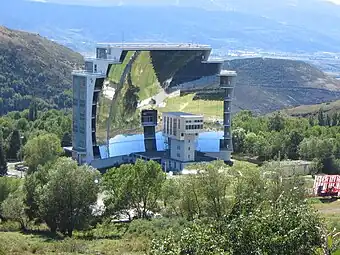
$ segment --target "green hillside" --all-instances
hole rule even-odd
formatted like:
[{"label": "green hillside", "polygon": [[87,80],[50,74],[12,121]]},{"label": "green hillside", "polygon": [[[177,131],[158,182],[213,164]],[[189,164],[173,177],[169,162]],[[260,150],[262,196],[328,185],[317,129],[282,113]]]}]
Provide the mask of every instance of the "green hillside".
[{"label": "green hillside", "polygon": [[291,116],[295,116],[300,117],[298,116],[305,117],[315,115],[320,111],[320,109],[325,113],[330,115],[336,112],[340,112],[340,100],[336,100],[338,101],[329,102],[321,104],[309,105],[303,105],[296,107],[288,109],[285,109],[283,112]]},{"label": "green hillside", "polygon": [[151,97],[158,93],[161,87],[156,74],[153,67],[151,58],[149,50],[141,53],[134,63],[132,69],[131,76],[133,84],[139,86],[139,100],[143,100]]},{"label": "green hillside", "polygon": [[223,101],[203,100],[194,100],[195,94],[190,94],[185,96],[179,97],[170,98],[165,101],[166,105],[164,108],[158,108],[159,112],[175,111],[179,111],[188,112],[196,114],[203,114],[206,118],[211,120],[214,119],[223,119],[223,113],[222,111],[223,107]]},{"label": "green hillside", "polygon": [[83,63],[83,57],[79,54],[65,47],[44,38],[38,35],[20,31],[11,30],[0,26],[0,115],[15,110],[22,110],[28,108],[31,98],[35,97],[39,100],[41,107],[51,108],[52,107],[61,108],[70,107],[72,104],[72,97],[71,88],[72,81],[71,73],[73,68],[80,67]]}]

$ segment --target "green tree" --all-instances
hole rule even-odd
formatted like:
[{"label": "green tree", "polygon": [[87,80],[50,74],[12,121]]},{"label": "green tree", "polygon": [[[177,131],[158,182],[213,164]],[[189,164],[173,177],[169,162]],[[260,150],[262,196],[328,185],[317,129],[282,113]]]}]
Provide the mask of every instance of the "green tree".
[{"label": "green tree", "polygon": [[319,110],[317,118],[318,118],[318,125],[320,126],[324,126],[325,124],[325,120],[324,113],[322,108],[319,109],[321,110]]},{"label": "green tree", "polygon": [[18,188],[16,191],[10,194],[9,195],[6,200],[2,203],[1,208],[1,213],[4,218],[8,220],[16,221],[16,222],[20,223],[21,228],[22,230],[26,230],[27,225],[28,221],[28,218],[25,213],[24,194],[21,188]]},{"label": "green tree", "polygon": [[171,234],[165,239],[154,239],[151,246],[151,254],[188,254],[237,254],[241,255],[252,254],[299,254],[306,255],[313,254],[324,245],[323,226],[322,222],[318,215],[305,199],[305,192],[302,180],[295,178],[291,179],[283,178],[280,169],[265,169],[273,173],[269,176],[264,175],[256,169],[236,169],[239,174],[234,176],[234,182],[230,184],[230,194],[235,196],[230,200],[229,209],[221,220],[204,220],[196,222],[180,233]]},{"label": "green tree", "polygon": [[334,112],[336,113],[332,114],[332,126],[337,126],[338,124],[338,120],[339,118],[338,113]]},{"label": "green tree", "polygon": [[61,147],[60,139],[54,134],[43,134],[45,135],[38,136],[28,141],[24,147],[24,160],[29,168],[29,174],[35,171],[39,165],[43,165],[50,161],[54,161],[61,155],[63,151]]},{"label": "green tree", "polygon": [[25,188],[28,194],[35,194],[35,202],[29,201],[31,196],[26,196],[26,204],[38,210],[37,216],[49,226],[52,232],[58,230],[65,235],[72,236],[73,230],[83,228],[87,221],[90,219],[93,207],[96,204],[99,187],[97,183],[100,177],[100,173],[94,169],[88,166],[84,166],[78,167],[77,162],[68,158],[59,158],[55,163],[48,166],[48,170],[39,170],[27,178]]},{"label": "green tree", "polygon": [[20,133],[18,130],[14,130],[11,135],[9,139],[9,147],[7,153],[7,158],[9,159],[16,160],[19,158],[17,157],[21,146]]},{"label": "green tree", "polygon": [[[21,184],[21,180],[13,178],[7,177],[0,177],[0,208],[3,201],[4,201],[8,198],[9,194],[13,193],[14,192],[18,189]],[[2,216],[2,214],[0,210],[0,219]]]},{"label": "green tree", "polygon": [[326,116],[325,125],[330,127],[332,125],[332,121],[330,116],[329,115],[328,113]]},{"label": "green tree", "polygon": [[299,158],[299,146],[302,141],[303,141],[304,137],[299,130],[292,130],[289,134],[288,138],[286,141],[286,152],[289,159],[293,159],[295,160]]},{"label": "green tree", "polygon": [[7,162],[4,149],[3,146],[3,141],[1,137],[0,138],[0,177],[3,176],[7,175],[8,168],[7,166]]},{"label": "green tree", "polygon": [[36,120],[38,116],[37,103],[35,100],[32,100],[29,107],[29,111],[28,118],[30,121],[34,121]]},{"label": "green tree", "polygon": [[233,130],[232,135],[233,148],[235,153],[244,153],[245,151],[245,145],[246,133],[244,129],[242,128],[235,128],[237,129]]},{"label": "green tree", "polygon": [[308,121],[310,126],[314,126],[315,125],[315,121],[313,116],[309,116]]},{"label": "green tree", "polygon": [[256,153],[256,144],[258,140],[258,138],[256,134],[251,132],[252,133],[248,133],[245,138],[245,146],[246,152],[252,155],[255,155]]},{"label": "green tree", "polygon": [[72,146],[72,137],[70,133],[67,132],[65,133],[64,134],[61,141],[61,146],[63,147]]},{"label": "green tree", "polygon": [[22,118],[18,120],[16,124],[16,129],[22,131],[20,132],[25,132],[29,130],[29,124],[27,120],[28,119]]},{"label": "green tree", "polygon": [[202,195],[204,202],[203,201],[204,206],[205,216],[213,218],[216,220],[220,220],[228,211],[228,208],[231,201],[230,192],[229,188],[232,184],[232,177],[233,175],[230,168],[225,168],[225,165],[221,162],[213,162],[215,163],[198,165],[198,169],[203,172],[197,175],[199,187],[201,188],[200,192]]},{"label": "green tree", "polygon": [[135,210],[138,218],[148,218],[148,212],[157,210],[158,206],[157,202],[161,195],[162,186],[165,181],[165,174],[159,164],[153,161],[144,162],[144,161],[138,159],[135,165],[124,165],[118,168],[113,168],[104,175],[103,188],[108,195],[104,202],[108,213],[124,213],[131,217],[129,210]]},{"label": "green tree", "polygon": [[161,195],[162,193],[162,199],[165,210],[164,211],[165,216],[183,216],[179,208],[179,203],[181,195],[181,182],[179,179],[175,179],[171,178],[172,179],[167,179],[162,186],[162,190]]},{"label": "green tree", "polygon": [[273,115],[274,116],[269,117],[268,126],[269,131],[276,131],[278,132],[284,129],[285,127],[285,120],[283,116],[282,116],[280,112],[277,113]]}]

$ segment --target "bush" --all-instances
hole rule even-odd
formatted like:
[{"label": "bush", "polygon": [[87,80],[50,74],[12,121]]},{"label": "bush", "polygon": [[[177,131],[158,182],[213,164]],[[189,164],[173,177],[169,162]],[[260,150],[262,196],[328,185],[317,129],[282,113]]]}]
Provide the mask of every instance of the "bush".
[{"label": "bush", "polygon": [[3,221],[2,223],[1,221],[0,228],[0,232],[16,232],[20,230],[20,224],[18,222],[10,221]]},{"label": "bush", "polygon": [[151,239],[153,238],[166,237],[168,229],[172,229],[179,234],[189,223],[185,219],[179,218],[175,218],[171,219],[167,218],[159,218],[161,219],[143,220],[135,220],[131,222],[128,229],[126,233],[127,237],[147,237]]},{"label": "bush", "polygon": [[78,253],[82,254],[86,253],[87,249],[87,246],[86,241],[68,238],[60,242],[55,244],[55,250],[58,250],[59,252],[70,253]]}]

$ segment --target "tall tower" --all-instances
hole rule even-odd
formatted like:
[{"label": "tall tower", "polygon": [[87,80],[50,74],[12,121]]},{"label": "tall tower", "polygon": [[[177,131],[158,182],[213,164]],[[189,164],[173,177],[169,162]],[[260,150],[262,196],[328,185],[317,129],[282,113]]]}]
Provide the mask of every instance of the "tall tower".
[{"label": "tall tower", "polygon": [[141,123],[144,129],[144,140],[145,148],[146,152],[157,151],[156,138],[155,129],[157,125],[157,110],[143,110],[141,113]]},{"label": "tall tower", "polygon": [[73,80],[73,124],[72,157],[80,164],[90,164],[95,159],[100,157],[99,148],[97,145],[96,136],[96,120],[99,97],[103,87],[103,85],[108,73],[110,65],[119,63],[116,59],[112,59],[108,53],[108,50],[104,48],[97,48],[97,53],[96,58],[89,58],[85,59],[85,70],[76,70],[72,72]]},{"label": "tall tower", "polygon": [[200,133],[203,132],[203,117],[204,116],[181,112],[167,112],[163,114],[163,133],[168,142],[169,146],[169,158],[166,164],[166,169],[180,171],[189,163],[195,162],[196,158],[196,142]]},{"label": "tall tower", "polygon": [[232,100],[234,92],[234,89],[236,81],[237,73],[233,71],[222,70],[220,74],[220,88],[224,90],[224,100],[223,115],[224,137],[220,140],[220,144],[221,160],[222,158],[226,164],[232,164],[231,159],[231,154],[233,151],[232,141],[231,122],[231,110]]}]

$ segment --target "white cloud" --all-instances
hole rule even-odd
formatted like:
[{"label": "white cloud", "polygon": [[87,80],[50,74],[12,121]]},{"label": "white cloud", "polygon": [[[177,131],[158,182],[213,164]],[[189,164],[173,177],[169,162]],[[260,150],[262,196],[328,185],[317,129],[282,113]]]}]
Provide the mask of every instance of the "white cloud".
[{"label": "white cloud", "polygon": [[340,0],[327,0],[328,2],[332,2],[332,3],[340,5]]}]

